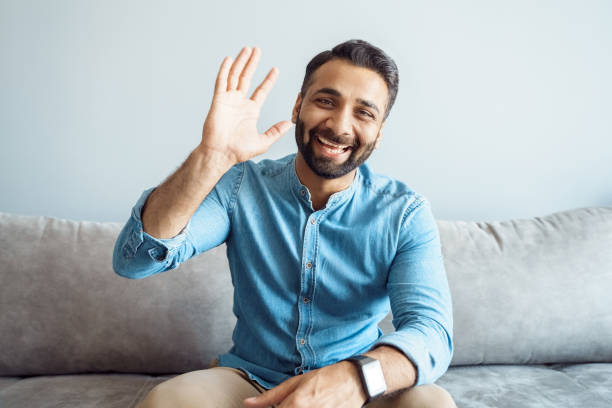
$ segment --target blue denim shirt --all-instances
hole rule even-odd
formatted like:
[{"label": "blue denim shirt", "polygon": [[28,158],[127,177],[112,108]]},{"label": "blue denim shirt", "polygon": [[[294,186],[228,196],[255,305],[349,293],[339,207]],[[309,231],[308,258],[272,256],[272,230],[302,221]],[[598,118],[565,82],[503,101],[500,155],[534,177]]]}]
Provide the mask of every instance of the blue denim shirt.
[{"label": "blue denim shirt", "polygon": [[[233,347],[219,358],[220,365],[241,369],[264,387],[271,388],[292,376],[328,365],[351,356],[366,352],[376,345],[390,345],[404,353],[417,367],[417,385],[432,383],[447,370],[453,352],[451,299],[443,262],[438,229],[427,200],[402,183],[372,172],[367,164],[360,166],[350,187],[331,196],[324,208],[314,212],[308,189],[300,183],[295,171],[295,153],[282,159],[240,163],[230,169],[201,204],[181,233],[172,239],[156,239],[142,230],[141,210],[152,189],[146,190],[135,206],[115,245],[113,267],[120,276],[137,279],[173,269],[189,258],[225,242],[234,288],[234,311],[237,321],[233,334]],[[394,332],[384,335],[377,325],[392,308]]]}]

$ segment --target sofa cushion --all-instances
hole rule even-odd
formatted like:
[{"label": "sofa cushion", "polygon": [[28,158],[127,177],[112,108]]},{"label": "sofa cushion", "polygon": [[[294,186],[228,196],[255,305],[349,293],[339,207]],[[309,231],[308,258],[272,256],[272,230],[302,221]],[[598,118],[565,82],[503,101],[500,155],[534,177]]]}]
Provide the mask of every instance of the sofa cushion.
[{"label": "sofa cushion", "polygon": [[490,222],[440,221],[439,225],[447,273],[453,301],[455,351],[452,364],[532,364],[562,362],[612,362],[612,295],[612,208],[582,208],[531,219]]},{"label": "sofa cushion", "polygon": [[576,383],[588,388],[593,392],[598,394],[610,402],[610,406],[612,407],[612,364],[592,364],[558,365],[554,366],[555,369],[562,372],[574,380]]},{"label": "sofa cushion", "polygon": [[0,377],[0,391],[17,382],[20,381],[21,378],[17,377]]},{"label": "sofa cushion", "polygon": [[170,377],[152,377],[141,375],[115,374],[99,375],[83,375],[51,376],[40,376],[23,379],[0,391],[0,407],[5,408],[21,408],[26,407],[49,408],[65,408],[69,407],[92,408],[96,407],[115,408],[133,408],[157,384]]},{"label": "sofa cushion", "polygon": [[[451,367],[447,373],[436,382],[449,391],[459,407],[481,408],[490,407],[503,408],[526,407],[548,408],[577,407],[602,408],[612,406],[609,381],[612,376],[612,364],[583,364],[556,366],[495,366]],[[0,390],[0,407],[7,408],[35,407],[48,408],[81,407],[134,408],[155,385],[173,376],[156,377],[140,375],[108,375],[46,376],[10,380],[10,386]],[[0,377],[0,384],[5,380]]]},{"label": "sofa cushion", "polygon": [[[581,383],[565,373],[546,366],[485,365],[479,366],[453,367],[436,382],[445,389],[453,396],[458,407],[483,408],[491,407],[500,408],[549,408],[572,407],[609,408],[612,404],[612,400],[603,396],[596,391],[598,384],[586,380]],[[612,370],[612,364],[600,364],[603,370]],[[584,373],[593,370],[593,366],[584,369]]]}]

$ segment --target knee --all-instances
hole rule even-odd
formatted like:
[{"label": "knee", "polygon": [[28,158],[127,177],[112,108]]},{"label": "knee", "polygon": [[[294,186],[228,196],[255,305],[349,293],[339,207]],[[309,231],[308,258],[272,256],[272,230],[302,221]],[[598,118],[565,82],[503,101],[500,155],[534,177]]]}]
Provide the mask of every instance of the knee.
[{"label": "knee", "polygon": [[169,380],[156,385],[146,396],[136,408],[164,408],[176,406],[181,406],[183,397],[190,394],[190,388],[194,387],[188,383],[177,378],[178,379]]},{"label": "knee", "polygon": [[161,383],[154,387],[145,397],[139,404],[136,408],[157,408],[161,407],[169,401],[170,397],[171,389],[164,384],[166,383]]},{"label": "knee", "polygon": [[400,403],[395,406],[405,408],[457,408],[452,396],[443,388],[434,384],[430,384],[412,388],[400,395]]}]

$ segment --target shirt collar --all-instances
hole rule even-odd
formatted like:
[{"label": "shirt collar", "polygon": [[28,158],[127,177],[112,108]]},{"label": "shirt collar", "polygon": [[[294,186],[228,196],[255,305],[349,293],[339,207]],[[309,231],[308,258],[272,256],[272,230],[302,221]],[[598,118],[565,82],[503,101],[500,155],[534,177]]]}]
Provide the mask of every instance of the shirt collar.
[{"label": "shirt collar", "polygon": [[[309,189],[301,183],[297,175],[295,167],[295,161],[297,154],[293,154],[293,156],[289,162],[285,169],[289,182],[290,188],[297,199],[303,202],[308,206],[311,206],[311,197]],[[330,196],[326,205],[325,208],[332,208],[337,206],[348,200],[354,195],[361,178],[360,169],[358,166],[354,180],[348,188],[335,193]]]}]

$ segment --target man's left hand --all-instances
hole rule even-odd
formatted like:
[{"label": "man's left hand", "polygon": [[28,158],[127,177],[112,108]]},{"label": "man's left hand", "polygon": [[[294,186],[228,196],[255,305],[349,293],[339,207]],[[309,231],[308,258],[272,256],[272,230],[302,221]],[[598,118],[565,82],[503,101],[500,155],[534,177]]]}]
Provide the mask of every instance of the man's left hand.
[{"label": "man's left hand", "polygon": [[351,362],[343,361],[338,363],[308,372],[291,378],[257,397],[249,398],[244,400],[244,406],[251,408],[266,408],[272,406],[277,406],[281,408],[316,407],[321,408],[361,408],[365,402],[366,398],[357,369]]}]

